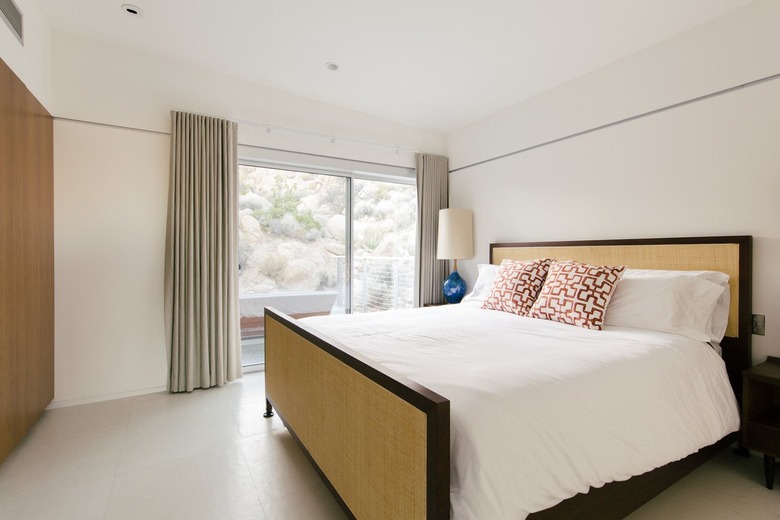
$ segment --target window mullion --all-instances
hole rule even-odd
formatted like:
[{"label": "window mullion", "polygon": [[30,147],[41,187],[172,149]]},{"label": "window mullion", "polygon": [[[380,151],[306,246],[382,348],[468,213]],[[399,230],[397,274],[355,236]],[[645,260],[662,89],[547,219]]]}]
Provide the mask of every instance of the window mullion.
[{"label": "window mullion", "polygon": [[345,203],[345,298],[345,313],[352,314],[353,266],[353,233],[354,229],[353,222],[353,191],[352,189],[353,179],[347,176],[345,190],[346,190]]}]

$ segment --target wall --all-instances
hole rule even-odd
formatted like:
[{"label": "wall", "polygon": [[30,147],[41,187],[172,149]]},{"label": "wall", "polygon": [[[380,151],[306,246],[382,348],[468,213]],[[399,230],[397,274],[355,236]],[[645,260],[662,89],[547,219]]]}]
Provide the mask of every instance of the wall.
[{"label": "wall", "polygon": [[91,400],[96,397],[116,397],[163,389],[166,381],[166,349],[164,337],[163,297],[165,232],[168,179],[169,139],[167,135],[95,126],[65,121],[55,121],[55,160],[56,372],[55,406]]},{"label": "wall", "polygon": [[0,57],[21,80],[36,98],[47,110],[51,112],[50,55],[50,32],[48,23],[35,0],[13,0],[23,15],[24,46],[22,45],[4,21],[0,21]]},{"label": "wall", "polygon": [[754,283],[753,312],[767,315],[767,336],[754,336],[753,361],[780,354],[780,302],[774,297],[780,289],[780,276],[776,268],[780,259],[780,205],[776,204],[780,188],[780,79],[774,79],[673,108],[487,162],[476,163],[780,73],[780,3],[763,0],[448,135],[451,205],[474,209],[475,259],[458,263],[465,278],[473,284],[477,263],[488,261],[488,244],[495,241],[554,240],[670,236],[749,234],[754,236]]},{"label": "wall", "polygon": [[[167,366],[163,310],[163,275],[168,179],[170,109],[177,109],[273,125],[271,132],[252,124],[239,124],[239,142],[252,148],[253,154],[263,156],[262,146],[413,168],[413,149],[441,154],[446,149],[443,136],[212,73],[181,64],[56,31],[52,31],[52,78],[55,120],[56,324],[56,382],[54,407],[162,390],[166,383]],[[336,136],[335,142],[305,132]],[[353,140],[388,144],[384,147],[358,143]],[[286,132],[278,127],[297,129],[304,132]]]}]

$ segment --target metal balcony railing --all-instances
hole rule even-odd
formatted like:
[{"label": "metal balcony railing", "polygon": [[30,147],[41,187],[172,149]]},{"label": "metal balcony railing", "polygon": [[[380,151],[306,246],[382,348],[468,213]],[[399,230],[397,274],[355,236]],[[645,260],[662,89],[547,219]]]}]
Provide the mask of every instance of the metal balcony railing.
[{"label": "metal balcony railing", "polygon": [[[392,309],[411,308],[413,304],[414,264],[414,257],[410,256],[400,257],[373,257],[353,257],[352,282],[352,312],[357,313],[373,312]],[[345,313],[348,303],[346,291],[347,285],[343,279],[346,274],[346,258],[338,257],[338,270],[339,276],[337,297],[332,313]]]}]

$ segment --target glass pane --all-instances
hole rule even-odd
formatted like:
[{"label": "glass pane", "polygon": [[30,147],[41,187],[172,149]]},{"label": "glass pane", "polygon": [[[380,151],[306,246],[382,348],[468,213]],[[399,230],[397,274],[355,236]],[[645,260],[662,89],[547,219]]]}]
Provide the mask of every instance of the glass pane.
[{"label": "glass pane", "polygon": [[409,308],[413,306],[414,263],[415,256],[417,199],[415,186],[369,180],[355,179],[353,183],[353,263],[352,312],[371,312],[390,309]]},{"label": "glass pane", "polygon": [[[330,313],[336,305],[338,294],[344,294],[346,231],[345,214],[347,190],[347,178],[239,165],[239,287],[244,345],[260,351],[263,343],[258,340],[251,342],[246,339],[263,337],[264,327],[262,318],[264,306],[270,306],[296,317]],[[263,363],[262,353],[255,355],[246,347],[244,352],[245,364]]]}]

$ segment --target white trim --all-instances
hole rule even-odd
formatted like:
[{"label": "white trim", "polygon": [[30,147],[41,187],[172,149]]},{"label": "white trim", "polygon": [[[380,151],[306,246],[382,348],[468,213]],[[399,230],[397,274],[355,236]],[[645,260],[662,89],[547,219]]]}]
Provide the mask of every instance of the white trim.
[{"label": "white trim", "polygon": [[242,373],[245,374],[253,373],[258,372],[264,372],[265,370],[265,365],[263,362],[262,364],[243,366],[242,369],[243,369]]},{"label": "white trim", "polygon": [[731,87],[662,107],[590,128],[513,151],[485,159],[450,170],[450,174],[523,153],[553,144],[575,138],[647,117],[652,116],[688,105],[757,85],[769,81],[780,79],[780,73],[776,73],[769,76]]},{"label": "white trim", "polygon": [[[9,28],[11,32],[24,48],[24,16],[22,12],[13,0],[4,0],[0,9],[0,16]],[[8,14],[6,13],[6,9],[15,9],[19,14],[19,33],[17,29],[12,21],[8,18]]]},{"label": "white trim", "polygon": [[155,393],[163,393],[167,392],[167,387],[161,386],[139,390],[82,398],[65,400],[55,400],[47,406],[47,410],[100,402],[139,396]]}]

